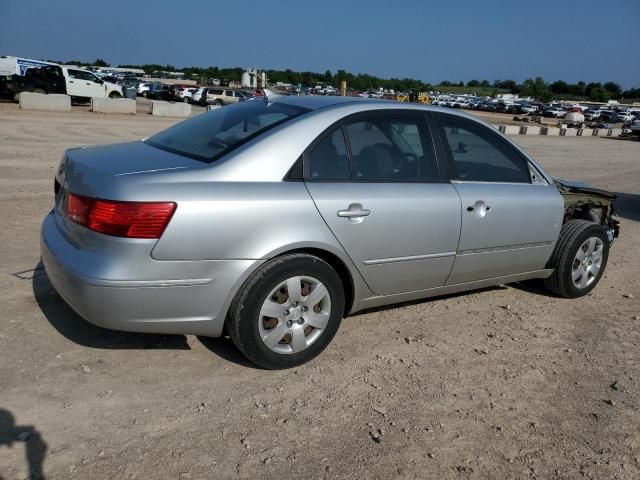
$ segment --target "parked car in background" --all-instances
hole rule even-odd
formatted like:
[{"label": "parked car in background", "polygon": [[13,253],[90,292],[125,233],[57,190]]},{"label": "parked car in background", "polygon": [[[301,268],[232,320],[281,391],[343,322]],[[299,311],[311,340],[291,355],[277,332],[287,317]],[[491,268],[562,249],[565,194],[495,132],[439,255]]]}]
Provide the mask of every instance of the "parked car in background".
[{"label": "parked car in background", "polygon": [[380,100],[359,100],[347,97],[276,96],[269,101],[246,101],[186,120],[141,142],[68,149],[54,176],[54,206],[41,227],[41,257],[50,282],[64,300],[86,320],[106,328],[153,333],[219,336],[225,332],[249,359],[265,369],[288,368],[307,362],[322,352],[335,336],[343,317],[364,309],[541,277],[555,295],[574,299],[593,291],[605,271],[610,247],[619,230],[612,211],[615,194],[574,182],[554,180],[516,144],[489,125],[455,110]]},{"label": "parked car in background", "polygon": [[192,87],[188,88],[182,88],[178,91],[178,95],[179,99],[180,100],[186,103],[189,103],[193,94],[197,91],[198,91],[198,87]]},{"label": "parked car in background", "polygon": [[189,103],[196,104],[201,104],[201,101],[207,89],[206,87],[198,87],[191,95],[188,101]]},{"label": "parked car in background", "polygon": [[146,92],[148,92],[151,86],[151,83],[145,82],[147,83],[139,83],[137,87],[137,95],[140,96],[146,96]]},{"label": "parked car in background", "polygon": [[626,122],[634,120],[635,116],[633,113],[628,110],[620,110],[616,113],[617,121],[620,122]]},{"label": "parked car in background", "polygon": [[170,101],[173,98],[171,94],[170,85],[157,82],[154,82],[150,84],[148,91],[143,92],[143,96],[150,99]]},{"label": "parked car in background", "polygon": [[201,96],[199,103],[203,105],[217,105],[222,106],[237,103],[246,96],[240,91],[229,89],[209,88],[206,89],[206,93]]},{"label": "parked car in background", "polygon": [[483,102],[480,109],[483,111],[495,112],[497,109],[497,103],[492,101],[487,101]]},{"label": "parked car in background", "polygon": [[538,106],[526,103],[519,105],[519,113],[530,115],[539,114],[540,110]]},{"label": "parked car in background", "polygon": [[601,110],[599,109],[589,109],[585,111],[585,119],[589,121],[593,121],[598,119],[600,118]]},{"label": "parked car in background", "polygon": [[193,86],[189,85],[174,84],[170,86],[169,91],[171,99],[171,100],[178,101],[182,101],[182,97],[180,94],[180,92]]},{"label": "parked car in background", "polygon": [[559,107],[551,107],[544,110],[543,115],[544,117],[559,118],[564,118],[566,112],[563,108]]},{"label": "parked car in background", "polygon": [[602,122],[607,123],[616,123],[618,120],[618,116],[616,112],[612,110],[602,109],[600,112],[599,120]]}]

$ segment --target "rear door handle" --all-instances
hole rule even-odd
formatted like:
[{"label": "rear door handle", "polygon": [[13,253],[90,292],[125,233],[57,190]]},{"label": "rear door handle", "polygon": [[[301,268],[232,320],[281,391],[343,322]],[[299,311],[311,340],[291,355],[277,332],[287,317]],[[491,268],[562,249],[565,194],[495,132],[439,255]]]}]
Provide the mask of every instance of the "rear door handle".
[{"label": "rear door handle", "polygon": [[338,217],[354,219],[363,217],[371,215],[371,211],[367,209],[364,209],[362,205],[357,203],[349,205],[348,210],[341,210],[336,213]]}]

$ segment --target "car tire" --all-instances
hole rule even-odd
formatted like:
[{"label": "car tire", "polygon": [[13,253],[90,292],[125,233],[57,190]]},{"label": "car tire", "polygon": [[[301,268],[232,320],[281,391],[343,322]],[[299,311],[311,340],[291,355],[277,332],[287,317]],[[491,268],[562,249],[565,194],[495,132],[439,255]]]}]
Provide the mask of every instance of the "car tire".
[{"label": "car tire", "polygon": [[223,102],[222,101],[218,99],[213,102],[213,105],[219,106],[223,106]]},{"label": "car tire", "polygon": [[585,295],[594,289],[602,276],[607,264],[609,251],[609,241],[605,229],[599,224],[585,220],[571,220],[562,226],[559,238],[553,253],[548,263],[548,268],[554,268],[553,274],[544,281],[546,287],[557,295],[567,298],[577,298]]},{"label": "car tire", "polygon": [[[227,330],[235,345],[249,360],[264,369],[282,369],[294,367],[310,361],[323,351],[332,340],[340,325],[344,313],[345,297],[342,281],[334,269],[320,258],[307,254],[296,253],[282,256],[268,262],[259,268],[242,286],[231,305],[227,321]],[[270,317],[264,313],[275,315]]]},{"label": "car tire", "polygon": [[42,88],[36,88],[32,91],[35,93],[43,94],[47,94],[47,91]]},{"label": "car tire", "polygon": [[109,94],[109,98],[112,99],[117,99],[121,98],[121,95],[117,92],[112,92]]}]

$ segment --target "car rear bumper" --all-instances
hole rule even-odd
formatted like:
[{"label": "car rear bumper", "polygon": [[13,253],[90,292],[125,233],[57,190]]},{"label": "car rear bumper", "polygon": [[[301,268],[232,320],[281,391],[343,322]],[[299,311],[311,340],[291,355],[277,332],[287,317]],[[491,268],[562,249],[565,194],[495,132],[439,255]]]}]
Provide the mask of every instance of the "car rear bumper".
[{"label": "car rear bumper", "polygon": [[[57,292],[78,314],[91,323],[109,329],[140,332],[172,334],[190,334],[210,336],[221,336],[227,310],[235,293],[246,277],[262,262],[254,260],[214,260],[195,262],[171,262],[154,260],[148,253],[143,260],[144,267],[118,254],[118,249],[102,252],[88,252],[75,246],[65,238],[57,224],[53,210],[43,221],[41,233],[41,256],[48,278]],[[135,278],[143,270],[145,278]]]}]

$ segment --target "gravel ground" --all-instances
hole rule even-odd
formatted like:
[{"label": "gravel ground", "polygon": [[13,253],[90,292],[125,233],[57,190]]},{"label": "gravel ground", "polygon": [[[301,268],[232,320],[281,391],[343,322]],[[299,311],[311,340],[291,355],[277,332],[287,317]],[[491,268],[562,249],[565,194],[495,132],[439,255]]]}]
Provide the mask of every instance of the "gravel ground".
[{"label": "gravel ground", "polygon": [[367,478],[508,479],[529,478],[640,478],[640,277],[640,142],[603,138],[513,137],[554,175],[586,180],[620,193],[621,238],[613,246],[606,275],[593,293],[580,300],[555,299],[535,283],[518,284],[365,312],[346,319],[331,346],[312,363],[289,371],[261,371],[248,364],[227,339],[132,334],[102,330],[79,319],[52,290],[39,266],[38,225],[52,204],[52,181],[55,168],[65,147],[142,138],[175,122],[146,116],[100,116],[77,109],[65,114],[18,111],[13,104],[0,104],[0,245],[0,479],[19,479],[38,474],[40,467],[50,479]]}]

